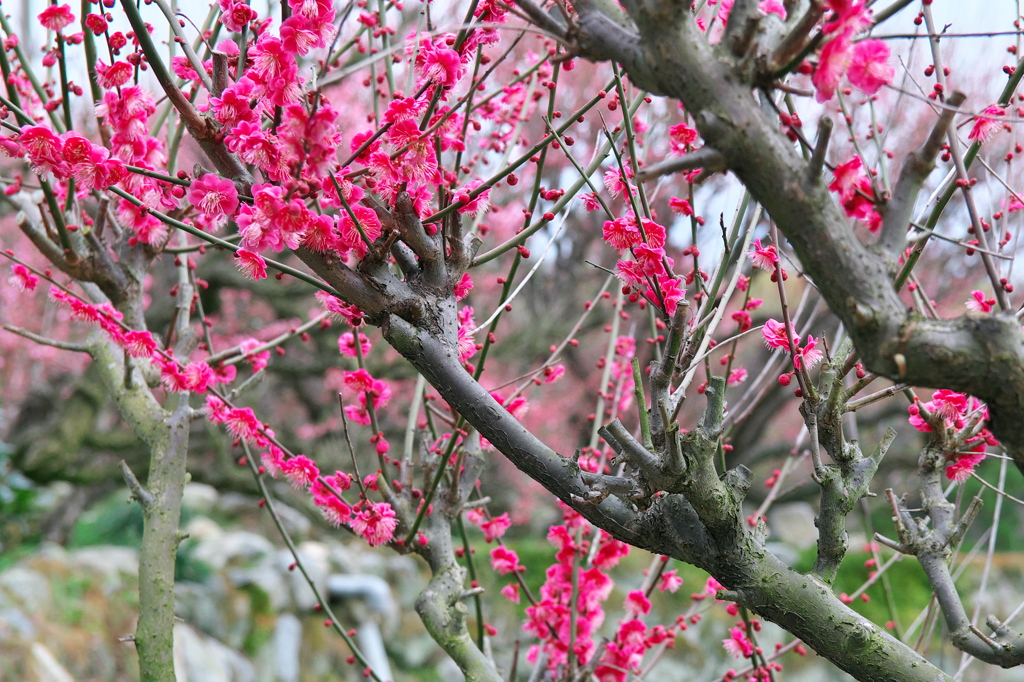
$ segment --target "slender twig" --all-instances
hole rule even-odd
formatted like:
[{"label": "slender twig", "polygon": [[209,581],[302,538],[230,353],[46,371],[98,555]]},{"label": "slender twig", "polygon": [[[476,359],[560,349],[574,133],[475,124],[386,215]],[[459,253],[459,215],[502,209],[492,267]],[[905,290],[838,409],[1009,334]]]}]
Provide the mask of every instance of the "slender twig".
[{"label": "slender twig", "polygon": [[317,602],[330,621],[330,625],[342,638],[358,662],[375,682],[384,682],[372,668],[367,660],[348,632],[344,629],[332,610],[329,602],[323,595],[317,584],[309,573],[303,562],[301,555],[284,525],[275,507],[275,503],[267,488],[262,475],[247,442],[243,439],[242,444],[245,454],[245,459],[255,479],[266,508],[288,549],[296,566],[305,579]]},{"label": "slender twig", "polygon": [[89,352],[89,345],[76,343],[60,341],[46,337],[23,328],[4,323],[1,327],[5,330],[23,337],[32,341],[38,344],[75,352]]}]

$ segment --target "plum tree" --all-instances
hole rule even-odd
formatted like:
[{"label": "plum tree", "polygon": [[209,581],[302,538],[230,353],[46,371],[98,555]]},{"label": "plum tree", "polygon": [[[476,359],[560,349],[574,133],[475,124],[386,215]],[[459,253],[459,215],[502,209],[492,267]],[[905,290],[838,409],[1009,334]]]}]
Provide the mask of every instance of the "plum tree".
[{"label": "plum tree", "polygon": [[[182,496],[195,422],[207,422],[227,433],[275,520],[272,478],[287,478],[335,526],[425,560],[433,577],[415,605],[428,632],[471,680],[505,680],[492,654],[466,525],[482,528],[495,572],[513,577],[502,595],[527,601],[528,661],[556,679],[622,680],[644,672],[687,623],[647,624],[653,593],[679,589],[669,558],[701,568],[712,576],[706,588],[738,618],[725,650],[749,661],[748,678],[771,680],[780,663],[756,644],[756,616],[774,623],[857,680],[954,680],[952,673],[854,610],[832,587],[850,545],[846,518],[865,501],[897,430],[859,433],[866,412],[897,404],[907,449],[920,431],[924,443],[895,469],[911,498],[885,491],[897,538],[876,535],[871,563],[880,571],[881,550],[916,556],[934,592],[953,647],[989,665],[1021,664],[1022,634],[993,615],[983,632],[966,610],[948,568],[982,503],[955,496],[989,453],[1024,467],[1024,338],[1012,280],[1019,219],[1012,106],[1023,70],[1010,64],[998,96],[970,109],[967,140],[958,131],[968,80],[947,67],[932,4],[899,0],[878,12],[865,0],[551,2],[379,3],[290,0],[264,13],[242,1],[219,0],[200,27],[164,0],[83,2],[81,8],[49,4],[35,19],[48,33],[41,65],[32,61],[4,17],[2,149],[11,157],[4,201],[17,209],[17,230],[3,228],[11,275],[3,312],[10,354],[29,352],[13,339],[92,356],[91,368],[150,457],[119,468],[145,516],[136,643],[144,680],[172,680],[173,571]],[[527,590],[517,554],[501,542],[510,517],[491,513],[479,486],[489,452],[498,452],[558,499],[563,518],[547,535],[558,551],[538,597]],[[770,551],[765,514],[787,477],[818,489],[817,556],[809,572],[796,570]],[[613,568],[634,546],[659,556],[605,643],[600,632]],[[780,441],[771,424],[784,424],[795,453],[767,478],[770,491],[754,510],[752,454]],[[333,472],[298,451],[298,442],[341,431],[352,467]],[[249,403],[256,382],[277,368],[301,375],[274,379],[301,398],[298,406],[273,392]],[[28,365],[8,362],[6,381],[27,388]],[[894,43],[928,45],[923,78],[914,47],[895,59]],[[879,27],[908,16],[914,32],[884,35]],[[273,322],[256,336],[250,323],[258,308]],[[298,364],[284,369],[282,354],[298,340]],[[582,337],[601,356],[592,372]],[[333,614],[329,622],[366,663]],[[802,122],[817,119],[813,141]],[[162,46],[155,25],[171,28]]]}]

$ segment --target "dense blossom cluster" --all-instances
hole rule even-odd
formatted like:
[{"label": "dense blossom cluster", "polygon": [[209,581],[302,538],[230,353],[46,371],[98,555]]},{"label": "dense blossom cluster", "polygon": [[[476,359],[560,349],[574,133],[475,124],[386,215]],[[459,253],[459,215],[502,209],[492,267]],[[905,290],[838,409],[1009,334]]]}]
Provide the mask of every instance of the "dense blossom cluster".
[{"label": "dense blossom cluster", "polygon": [[843,76],[847,77],[852,85],[868,95],[874,95],[881,86],[890,82],[894,75],[894,68],[888,64],[890,53],[888,46],[880,39],[853,40],[857,35],[872,24],[871,11],[864,0],[830,0],[824,4],[832,11],[831,19],[825,24],[823,31],[825,39],[812,79],[816,89],[818,102],[825,102],[833,97]]},{"label": "dense blossom cluster", "polygon": [[[737,364],[739,337],[748,331],[788,357],[779,384],[807,376],[825,357],[825,340],[795,326],[783,302],[782,321],[762,312],[761,278],[785,287],[784,244],[753,220],[742,237],[738,215],[735,242],[695,190],[712,169],[692,168],[677,176],[676,196],[659,195],[641,182],[648,135],[662,143],[659,153],[681,157],[705,149],[691,111],[670,112],[662,129],[635,109],[645,99],[620,80],[596,96],[610,151],[588,174],[589,194],[542,187],[543,165],[557,151],[579,169],[570,129],[552,132],[561,120],[583,124],[590,113],[561,111],[554,102],[559,75],[578,67],[574,59],[550,60],[559,48],[547,41],[541,54],[532,53],[494,90],[486,79],[510,8],[499,0],[472,3],[475,28],[438,29],[433,21],[403,35],[388,22],[402,4],[355,2],[348,25],[329,0],[288,0],[280,22],[258,14],[245,0],[217,0],[217,29],[204,35],[209,59],[175,55],[167,64],[212,140],[245,168],[234,175],[197,166],[177,172],[179,148],[156,132],[170,116],[139,75],[153,68],[139,35],[117,31],[109,14],[91,13],[82,18],[83,34],[69,33],[77,18],[69,5],[51,5],[38,15],[39,24],[59,36],[42,61],[49,68],[86,37],[104,42],[94,69],[95,116],[103,132],[91,141],[58,116],[81,87],[66,83],[61,97],[32,81],[23,65],[4,73],[16,105],[0,107],[6,129],[0,151],[32,168],[41,182],[23,186],[20,174],[4,188],[8,196],[39,187],[58,208],[47,234],[90,236],[109,220],[145,258],[171,254],[192,273],[207,245],[171,246],[176,227],[230,252],[230,261],[247,280],[264,281],[294,251],[312,252],[361,274],[380,268],[395,277],[416,261],[389,211],[410,208],[431,238],[455,215],[473,237],[499,234],[517,264],[532,257],[525,241],[576,197],[587,211],[606,211],[600,235],[621,295],[602,294],[619,315],[597,368],[607,373],[598,389],[597,423],[639,410],[632,362],[643,356],[634,326],[628,333],[617,326],[636,309],[649,313],[652,346],[663,342],[674,315],[684,316],[692,351],[708,328],[706,375],[718,340],[710,320],[729,306],[736,326],[730,350],[717,356],[733,392],[754,373]],[[11,254],[10,287],[27,296],[44,280],[52,284],[49,298],[91,326],[158,378],[162,391],[202,395],[204,417],[259,454],[255,469],[305,492],[332,527],[346,526],[370,545],[416,551],[432,541],[423,529],[404,538],[403,507],[388,496],[402,490],[383,418],[401,386],[394,374],[365,360],[376,351],[362,309],[322,290],[316,293],[323,330],[340,321],[336,349],[346,369],[330,369],[324,385],[341,395],[346,422],[364,427],[381,468],[363,477],[339,470],[327,474],[311,457],[290,452],[251,407],[237,406],[231,396],[242,362],[255,374],[265,371],[281,345],[239,333],[234,363],[215,358],[210,347],[180,358],[156,334],[126,325],[124,312],[108,302],[94,303]],[[701,615],[692,610],[669,625],[651,625],[653,591],[676,593],[684,580],[663,564],[641,589],[623,590],[622,619],[606,625],[606,610],[616,587],[611,573],[631,549],[560,502],[561,520],[545,537],[556,551],[536,601],[523,586],[524,562],[504,541],[513,521],[477,501],[458,512],[484,535],[492,569],[507,581],[500,593],[517,604],[530,595],[523,629],[535,638],[527,658],[555,675],[588,664],[601,682],[629,680]],[[796,70],[820,104],[853,94],[844,81],[872,101],[895,76],[888,45],[865,34],[874,23],[867,0],[824,0],[815,49]],[[963,482],[998,442],[987,428],[988,408],[973,397],[943,389],[909,407],[909,424],[942,445],[949,480]],[[486,323],[486,277],[464,274],[440,293],[452,295],[451,350],[467,373],[478,375],[495,335],[491,321],[513,306],[505,297]],[[887,192],[856,144],[832,169],[829,190],[847,217],[878,233]],[[469,440],[469,426],[427,391],[426,421],[409,424],[429,456],[455,470]],[[760,623],[747,619],[734,622],[722,644],[726,655],[751,660],[750,680],[768,679],[778,663],[768,663],[753,637]],[[572,365],[551,360],[517,388],[489,388],[491,399],[520,421],[530,408],[525,388],[556,383]],[[715,271],[697,245],[700,228],[719,229],[726,249],[737,244],[735,290],[717,301],[729,258]],[[350,55],[357,61],[373,106],[349,107],[328,89]],[[721,39],[734,0],[712,0],[693,19],[712,43]],[[974,117],[969,139],[984,142],[1007,125],[1007,107],[993,104]],[[538,173],[532,198],[493,207],[502,185],[515,188],[531,163]],[[576,457],[581,470],[612,474],[609,449],[591,445]],[[787,2],[760,0],[756,8],[766,26],[787,20]],[[979,289],[965,303],[978,316],[993,313],[998,301]],[[690,601],[710,607],[725,587],[710,577]],[[777,119],[792,142],[800,140],[801,118],[792,110]],[[428,492],[412,488],[413,513],[434,514]],[[544,143],[530,138],[546,97]],[[102,197],[103,215],[82,208]],[[14,57],[17,40],[11,36],[1,48]],[[783,474],[776,469],[767,483],[772,488]],[[1006,212],[1024,207],[1016,196]],[[342,42],[354,21],[361,28]],[[500,158],[500,172],[485,169]]]},{"label": "dense blossom cluster", "polygon": [[[607,682],[623,682],[632,673],[638,673],[645,654],[657,645],[673,646],[675,634],[682,624],[649,626],[642,618],[651,612],[651,603],[644,591],[632,591],[625,597],[624,608],[628,618],[619,622],[614,639],[606,643],[603,651],[599,651],[597,638],[605,617],[604,604],[610,596],[614,582],[608,572],[630,553],[630,547],[601,530],[595,537],[596,547],[591,549],[592,526],[577,513],[562,504],[563,525],[552,526],[546,539],[556,548],[555,563],[547,570],[538,601],[526,608],[527,621],[523,628],[542,642],[529,648],[528,659],[536,662],[542,651],[548,669],[554,673],[565,670],[571,656],[577,665],[586,666],[597,655],[594,675]],[[523,571],[513,551],[497,546],[491,553],[492,566],[501,574]],[[676,591],[682,583],[673,570],[662,575],[657,586],[661,591]],[[519,590],[502,591],[518,603]]]},{"label": "dense blossom cluster", "polygon": [[970,477],[979,463],[986,458],[986,448],[1000,445],[998,441],[985,426],[989,418],[988,408],[975,398],[946,389],[934,391],[931,401],[911,404],[908,408],[910,425],[921,432],[932,433],[937,429],[946,431],[951,435],[943,442],[949,463],[945,471],[947,478],[953,481],[960,482]]},{"label": "dense blossom cluster", "polygon": [[[237,369],[232,365],[214,368],[202,360],[184,362],[161,348],[150,332],[127,328],[123,323],[123,314],[108,303],[90,304],[64,289],[53,286],[49,294],[56,301],[68,307],[75,319],[94,324],[101,329],[131,357],[151,362],[159,371],[162,385],[167,391],[205,394],[205,415],[210,422],[221,425],[237,438],[267,451],[261,454],[262,469],[274,477],[283,476],[297,488],[309,491],[315,504],[333,525],[346,524],[372,546],[390,542],[397,526],[396,514],[387,502],[375,503],[363,497],[352,505],[342,495],[351,488],[352,476],[340,471],[323,476],[315,463],[304,455],[287,456],[276,440],[272,429],[258,419],[251,407],[234,407],[212,390],[218,385],[234,381]],[[359,424],[370,424],[367,407],[383,408],[390,398],[391,390],[386,382],[374,379],[365,369],[345,373],[345,386],[356,392],[358,404],[346,407],[346,415]],[[240,343],[241,351],[256,373],[265,368],[269,357],[269,351],[256,352],[261,344],[254,338]],[[38,277],[19,264],[20,277],[34,286]],[[378,454],[386,454],[388,442],[380,435],[376,440]]]}]

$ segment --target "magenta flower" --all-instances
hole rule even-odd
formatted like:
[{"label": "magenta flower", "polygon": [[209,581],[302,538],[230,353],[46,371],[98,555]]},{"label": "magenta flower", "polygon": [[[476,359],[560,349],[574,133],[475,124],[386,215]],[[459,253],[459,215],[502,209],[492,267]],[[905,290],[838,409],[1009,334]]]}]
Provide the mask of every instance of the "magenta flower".
[{"label": "magenta flower", "polygon": [[594,556],[592,563],[595,567],[605,570],[613,568],[625,557],[630,553],[631,546],[616,539],[606,532],[602,530],[600,534],[600,545],[598,551]]},{"label": "magenta flower", "polygon": [[640,265],[642,271],[645,276],[655,276],[665,274],[665,269],[663,259],[667,257],[663,248],[655,248],[645,244],[641,244],[634,247],[633,252],[635,259]]},{"label": "magenta flower", "polygon": [[138,358],[149,358],[155,353],[158,347],[156,342],[150,331],[134,330],[129,330],[124,335],[124,346],[125,350],[130,356]]},{"label": "magenta flower", "polygon": [[385,502],[377,503],[355,515],[350,522],[351,529],[366,540],[370,546],[377,546],[389,542],[392,538],[397,525],[396,514],[390,505]]},{"label": "magenta flower", "polygon": [[872,198],[874,195],[870,180],[859,156],[854,156],[851,160],[836,167],[834,171],[834,180],[829,186],[829,190],[838,193],[840,202],[846,214],[851,217],[866,223],[872,231],[876,231],[880,225],[880,216],[877,212]]},{"label": "magenta flower", "polygon": [[874,95],[881,86],[890,83],[894,76],[894,68],[887,63],[891,53],[888,47],[882,40],[876,39],[858,41],[854,46],[847,73],[850,83],[868,95]]},{"label": "magenta flower", "polygon": [[344,372],[344,382],[345,386],[354,391],[363,392],[370,390],[372,388],[374,380],[366,369],[361,368],[353,372]]},{"label": "magenta flower", "polygon": [[366,426],[371,424],[371,419],[367,408],[365,402],[355,405],[346,405],[344,409],[346,418],[355,423]]},{"label": "magenta flower", "polygon": [[508,513],[506,513],[481,522],[479,525],[485,536],[485,541],[489,543],[503,536],[511,525]]},{"label": "magenta flower", "polygon": [[188,364],[182,371],[185,389],[197,393],[204,393],[215,379],[213,371],[206,362],[201,361],[197,361]]},{"label": "magenta flower", "polygon": [[605,221],[603,228],[603,237],[606,242],[616,249],[627,249],[638,245],[642,243],[642,237],[635,219],[629,216],[611,221]]},{"label": "magenta flower", "polygon": [[748,658],[752,656],[754,652],[754,646],[747,637],[742,627],[738,626],[729,629],[730,638],[723,640],[723,645],[727,652],[735,658]]},{"label": "magenta flower", "polygon": [[776,14],[783,21],[785,21],[787,17],[787,13],[783,3],[779,0],[763,0],[758,3],[758,10],[761,15],[766,17],[770,14]]},{"label": "magenta flower", "polygon": [[1003,124],[998,120],[1007,114],[1004,108],[997,105],[991,105],[983,111],[981,115],[975,118],[975,122],[968,136],[969,139],[984,142],[990,135],[998,130]]},{"label": "magenta flower", "polygon": [[977,290],[971,291],[972,297],[964,304],[968,309],[977,312],[988,313],[992,311],[996,302],[994,298],[986,299],[984,292]]},{"label": "magenta flower", "polygon": [[619,260],[616,265],[616,276],[624,287],[632,287],[643,288],[644,284],[644,274],[640,264],[636,261],[631,261]]},{"label": "magenta flower", "polygon": [[959,417],[965,416],[968,410],[968,399],[966,395],[946,389],[939,389],[933,393],[932,400],[925,404],[926,409],[944,419],[948,422],[952,422]]},{"label": "magenta flower", "polygon": [[219,0],[219,3],[221,11],[220,20],[229,31],[235,32],[239,32],[248,26],[249,22],[258,17],[257,13],[248,5],[243,2],[233,2],[230,0]]},{"label": "magenta flower", "polygon": [[802,368],[810,369],[820,362],[823,357],[823,350],[817,349],[818,339],[809,334],[806,343],[794,360],[794,364],[798,369]]},{"label": "magenta flower", "polygon": [[125,174],[123,163],[115,158],[111,160],[109,150],[95,144],[74,132],[64,135],[63,156],[68,165],[69,171],[81,187],[88,189],[101,189],[120,182]]},{"label": "magenta flower", "polygon": [[735,0],[720,0],[717,15],[718,23],[726,24],[731,13]]},{"label": "magenta flower", "polygon": [[323,477],[326,483],[338,491],[348,491],[352,486],[353,477],[351,475],[341,471],[336,471],[334,475],[330,475]]},{"label": "magenta flower", "polygon": [[39,282],[39,278],[30,271],[26,266],[17,263],[12,266],[12,274],[8,281],[11,286],[15,289],[22,292],[34,290]]},{"label": "magenta flower", "polygon": [[271,445],[266,452],[261,453],[261,461],[267,472],[275,479],[282,475],[285,458],[283,451],[278,447]]},{"label": "magenta flower", "polygon": [[669,127],[670,145],[672,153],[679,155],[686,154],[697,139],[698,135],[697,131],[683,123]]},{"label": "magenta flower", "polygon": [[501,575],[516,572],[521,572],[525,570],[525,567],[519,564],[519,559],[516,552],[504,546],[496,546],[491,552],[490,556],[492,568]]},{"label": "magenta flower", "polygon": [[314,481],[311,490],[313,497],[314,503],[320,510],[325,519],[335,528],[352,518],[352,508],[343,500],[327,489],[318,481]]},{"label": "magenta flower", "polygon": [[658,278],[658,283],[661,291],[663,307],[666,314],[670,316],[674,315],[678,307],[679,301],[683,300],[685,296],[685,292],[682,279],[672,278],[661,274]]},{"label": "magenta flower", "polygon": [[957,482],[962,482],[971,476],[974,472],[975,467],[987,456],[984,452],[956,456],[956,460],[947,466],[945,472],[947,479]]},{"label": "magenta flower", "polygon": [[642,590],[630,591],[625,600],[624,605],[625,611],[635,618],[649,613],[651,609],[651,603]]},{"label": "magenta flower", "polygon": [[21,131],[18,142],[35,170],[42,173],[51,172],[60,179],[68,177],[69,169],[63,157],[63,144],[60,138],[52,131],[42,126],[25,126]]},{"label": "magenta flower", "polygon": [[267,278],[266,261],[258,254],[244,249],[240,249],[235,253],[236,265],[240,271],[250,279],[255,280],[261,280]]},{"label": "magenta flower", "polygon": [[477,351],[475,340],[473,337],[472,332],[476,325],[473,318],[474,308],[470,306],[463,306],[458,313],[459,326],[457,332],[457,343],[459,351],[459,361],[464,362],[473,356]]},{"label": "magenta flower", "polygon": [[663,573],[659,581],[658,589],[662,592],[668,591],[669,592],[674,593],[683,585],[683,579],[677,575],[678,571],[676,570],[670,570]]},{"label": "magenta flower", "polygon": [[310,459],[303,455],[296,455],[282,464],[281,469],[284,474],[295,488],[300,489],[308,488],[311,484],[319,475],[319,469]]},{"label": "magenta flower", "polygon": [[262,426],[251,408],[231,408],[225,417],[225,424],[227,429],[232,433],[242,439],[248,441],[252,441],[256,439]]},{"label": "magenta flower", "polygon": [[819,56],[818,64],[812,76],[812,82],[817,91],[815,99],[819,102],[826,102],[832,98],[844,73],[849,65],[851,58],[850,41],[847,36],[841,35],[825,43]]},{"label": "magenta flower", "polygon": [[[353,222],[347,210],[343,211],[339,217],[337,229],[338,233],[338,243],[343,248],[352,249],[360,259],[368,253],[368,248],[359,229]],[[356,217],[363,232],[372,244],[381,234],[381,224],[379,218],[373,210],[364,206],[352,206],[352,212]]]},{"label": "magenta flower", "polygon": [[826,6],[834,12],[830,20],[824,27],[823,32],[827,35],[842,34],[855,35],[872,24],[871,11],[864,0],[827,0]]},{"label": "magenta flower", "polygon": [[[776,349],[789,349],[789,341],[786,335],[783,323],[770,318],[761,330],[766,344],[769,348]],[[790,334],[792,337],[794,346],[799,344],[799,336],[795,335],[792,328],[790,328]]]},{"label": "magenta flower", "polygon": [[688,199],[682,199],[672,196],[669,200],[669,207],[674,212],[686,216],[692,216],[694,213],[693,209]]},{"label": "magenta flower", "polygon": [[130,81],[133,75],[133,67],[128,62],[122,61],[115,61],[108,67],[102,60],[98,60],[96,67],[97,75],[97,80],[100,86],[108,90],[114,88],[124,85]]},{"label": "magenta flower", "polygon": [[613,198],[630,192],[630,185],[628,180],[624,178],[619,170],[610,169],[603,174],[603,184]]},{"label": "magenta flower", "polygon": [[99,14],[91,13],[86,15],[85,25],[94,35],[98,36],[107,31],[109,25],[104,16]]},{"label": "magenta flower", "polygon": [[239,349],[247,361],[251,366],[254,373],[258,372],[267,367],[269,363],[270,353],[269,349],[257,353],[255,350],[264,344],[256,338],[249,337],[239,343]]},{"label": "magenta flower", "polygon": [[516,583],[510,583],[501,589],[501,594],[511,601],[516,604],[520,604],[520,596],[519,585]]},{"label": "magenta flower", "polygon": [[565,373],[565,366],[561,364],[549,366],[544,369],[544,383],[549,384],[554,383],[560,379]]},{"label": "magenta flower", "polygon": [[441,87],[452,87],[461,79],[465,72],[465,68],[457,52],[448,48],[431,45],[421,51],[416,62],[426,80]]},{"label": "magenta flower", "polygon": [[773,244],[766,247],[763,247],[760,238],[753,241],[751,250],[749,256],[754,266],[766,271],[771,272],[775,272],[775,264],[779,262],[776,248]]},{"label": "magenta flower", "polygon": [[461,189],[455,192],[453,198],[459,205],[457,211],[463,214],[477,215],[486,210],[489,205],[489,188],[471,197],[471,193],[475,191],[483,182],[479,180],[474,180]]},{"label": "magenta flower", "polygon": [[454,286],[453,293],[457,300],[463,300],[468,296],[474,285],[472,278],[469,273],[464,273],[458,283]]},{"label": "magenta flower", "polygon": [[61,6],[53,5],[48,7],[42,12],[37,17],[41,25],[49,30],[58,31],[65,27],[73,22],[75,18],[70,6],[66,4]]},{"label": "magenta flower", "polygon": [[213,395],[207,395],[205,411],[207,419],[214,424],[221,424],[226,422],[230,416],[230,409],[225,402],[218,397]]},{"label": "magenta flower", "polygon": [[[355,345],[355,338],[353,332],[345,332],[339,336],[338,345],[340,353],[349,357],[357,357],[358,355]],[[359,333],[360,350],[364,356],[369,353],[372,347],[368,337],[361,333]]]},{"label": "magenta flower", "polygon": [[736,368],[730,371],[727,381],[727,385],[733,386],[737,385],[745,381],[749,375],[745,368],[739,367],[741,368]]},{"label": "magenta flower", "polygon": [[[282,23],[280,31],[283,47],[289,52],[304,55],[313,49],[326,47],[329,40],[333,38],[334,28],[330,21],[322,21],[319,17],[315,19],[296,14],[291,16]],[[331,15],[333,19],[333,11]]]}]

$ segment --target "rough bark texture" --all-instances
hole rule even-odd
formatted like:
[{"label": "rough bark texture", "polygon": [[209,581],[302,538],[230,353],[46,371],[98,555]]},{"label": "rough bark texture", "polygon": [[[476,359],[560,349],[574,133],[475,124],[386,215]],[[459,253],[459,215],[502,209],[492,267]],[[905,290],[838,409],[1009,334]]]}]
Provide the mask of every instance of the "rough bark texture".
[{"label": "rough bark texture", "polygon": [[424,553],[431,570],[431,580],[416,601],[415,608],[429,634],[455,662],[466,677],[468,682],[501,682],[503,679],[491,660],[481,651],[473,640],[467,628],[468,607],[461,595],[466,586],[466,569],[456,561],[452,545],[451,517],[443,513],[434,513],[429,518],[426,532],[430,539],[429,547]]},{"label": "rough bark texture", "polygon": [[[123,351],[105,338],[93,344],[94,363],[110,395],[115,399],[122,415],[137,436],[145,442],[150,452],[150,467],[145,492],[133,491],[144,512],[144,530],[140,554],[139,577],[139,619],[134,639],[138,651],[141,679],[145,682],[171,682],[175,680],[173,652],[174,596],[174,576],[182,493],[186,478],[186,464],[190,415],[187,394],[176,396],[178,404],[173,413],[166,412],[156,400],[138,371],[125,367]],[[134,376],[126,382],[126,370]]]},{"label": "rough bark texture", "polygon": [[[458,360],[456,306],[451,290],[463,270],[458,264],[441,260],[405,273],[405,281],[398,283],[393,273],[370,263],[353,272],[336,264],[300,250],[299,256],[344,296],[349,293],[346,280],[359,279],[351,294],[354,301],[375,290],[369,320],[381,326],[385,337],[467,421],[524,472],[592,522],[626,543],[688,562],[709,572],[730,590],[728,597],[785,628],[844,670],[861,680],[935,681],[952,679],[912,650],[842,604],[821,581],[789,569],[764,548],[764,527],[748,528],[740,505],[749,483],[749,471],[733,469],[720,477],[713,466],[722,422],[724,379],[714,379],[706,392],[708,407],[699,427],[680,437],[677,428],[668,424],[656,438],[667,445],[654,454],[609,425],[605,436],[627,462],[628,478],[585,475],[574,462],[546,447],[475,381]],[[439,231],[426,242],[418,235],[405,241],[422,261],[434,258],[444,238],[452,239],[451,232]],[[391,219],[404,224],[400,231],[423,230],[415,216],[402,215],[402,197]],[[454,578],[445,568],[441,581]],[[612,489],[630,501],[608,494]],[[444,618],[457,618],[450,608]],[[449,638],[440,630],[442,644]],[[653,491],[668,491],[654,498]]]},{"label": "rough bark texture", "polygon": [[891,379],[913,385],[951,389],[976,396],[990,405],[992,429],[1012,454],[1019,468],[1024,465],[1024,336],[1014,316],[967,314],[952,320],[926,320],[907,310],[892,283],[891,264],[857,238],[823,183],[807,178],[807,163],[755,100],[752,60],[740,60],[707,42],[690,19],[686,3],[665,2],[633,5],[634,30],[622,27],[585,1],[575,4],[581,14],[574,38],[582,55],[592,59],[619,61],[633,83],[649,92],[677,99],[693,114],[704,142],[723,155],[725,163],[769,213],[793,247],[807,273],[851,335],[866,368]]},{"label": "rough bark texture", "polygon": [[[581,502],[588,490],[575,463],[543,445],[489,395],[458,363],[456,347],[393,316],[384,327],[387,340],[413,364],[455,409],[518,467],[594,523],[626,543],[687,562],[709,572],[730,589],[729,597],[794,634],[823,656],[861,681],[932,682],[951,679],[914,651],[846,606],[820,580],[790,569],[767,550],[756,535],[745,530],[738,497],[722,491],[726,486],[716,477],[703,477],[688,486],[686,495],[672,494],[657,498],[645,511],[633,511],[622,501],[611,496],[595,507]],[[688,499],[705,500],[706,516],[716,518],[720,533],[713,534]]]},{"label": "rough bark texture", "polygon": [[[589,59],[618,61],[637,87],[679,100],[693,114],[703,139],[773,217],[830,307],[846,326],[867,369],[915,385],[951,388],[978,396],[990,405],[993,429],[1024,466],[1024,341],[1018,323],[1009,315],[966,315],[955,320],[925,320],[908,313],[891,281],[893,264],[858,240],[818,177],[809,177],[808,165],[760,106],[754,93],[765,48],[794,54],[801,41],[780,38],[777,20],[762,32],[751,3],[738,3],[721,47],[711,47],[693,25],[688,2],[626,2],[627,14],[607,0],[576,0],[577,22],[570,28],[525,0],[520,4],[533,20]],[[859,680],[951,680],[921,656],[845,606],[818,579],[792,571],[764,548],[762,528],[747,528],[740,506],[748,481],[741,469],[718,476],[712,461],[721,421],[721,400],[713,387],[704,421],[687,438],[668,441],[677,450],[667,494],[630,501],[599,494],[572,461],[552,451],[521,426],[458,363],[452,288],[466,266],[460,226],[455,221],[428,236],[410,209],[408,197],[399,197],[395,212],[380,208],[385,235],[375,248],[400,238],[417,259],[400,250],[404,280],[389,269],[387,250],[375,250],[354,271],[335,258],[302,249],[297,254],[348,301],[362,308],[370,322],[381,325],[388,341],[421,372],[449,404],[517,466],[595,524],[627,543],[691,563],[710,572],[730,590],[727,596],[785,628]],[[445,555],[432,563],[436,576],[419,609],[429,629],[469,675],[489,680],[486,662],[468,639],[455,592],[463,579]],[[244,185],[247,175],[197,120],[188,127],[221,172]],[[837,518],[829,523],[839,549],[843,542]],[[183,117],[193,112],[178,102]],[[156,520],[167,529],[169,515]],[[130,16],[135,6],[123,3]]]}]

